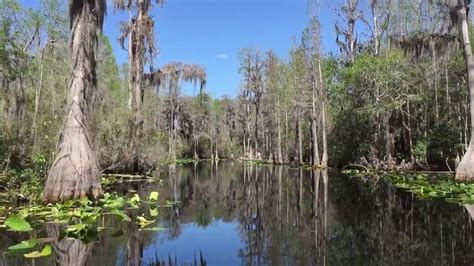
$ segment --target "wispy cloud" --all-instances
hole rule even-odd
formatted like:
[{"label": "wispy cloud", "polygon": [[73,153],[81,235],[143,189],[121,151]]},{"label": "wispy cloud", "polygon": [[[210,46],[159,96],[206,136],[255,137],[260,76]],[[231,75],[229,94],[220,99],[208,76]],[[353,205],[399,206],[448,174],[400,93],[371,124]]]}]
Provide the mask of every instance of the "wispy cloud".
[{"label": "wispy cloud", "polygon": [[219,53],[221,54],[217,54],[216,57],[217,58],[223,60],[225,60],[229,58],[229,55],[225,53]]}]

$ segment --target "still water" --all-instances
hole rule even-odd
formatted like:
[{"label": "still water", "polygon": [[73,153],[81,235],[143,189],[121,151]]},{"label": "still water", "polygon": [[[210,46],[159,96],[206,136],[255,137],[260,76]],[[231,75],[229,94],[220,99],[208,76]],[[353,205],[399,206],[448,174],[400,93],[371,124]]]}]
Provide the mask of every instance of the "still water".
[{"label": "still water", "polygon": [[[157,224],[167,230],[159,232],[140,231],[126,223],[121,224],[111,219],[103,222],[108,225],[100,236],[99,240],[86,244],[78,240],[66,239],[53,242],[54,254],[47,258],[32,260],[4,255],[6,248],[32,236],[26,234],[0,233],[0,265],[229,265],[474,265],[474,251],[472,218],[467,210],[474,208],[440,201],[417,200],[412,194],[403,192],[382,182],[376,184],[368,183],[333,172],[310,171],[282,166],[257,166],[234,162],[222,162],[181,166],[162,173],[163,183],[120,185],[115,190],[125,193],[136,191],[144,197],[152,191],[159,191],[161,200],[174,200],[180,203],[173,208],[161,208]],[[59,230],[53,225],[47,225],[38,235],[42,237],[57,238]],[[142,214],[146,210],[137,210],[130,216]]]}]

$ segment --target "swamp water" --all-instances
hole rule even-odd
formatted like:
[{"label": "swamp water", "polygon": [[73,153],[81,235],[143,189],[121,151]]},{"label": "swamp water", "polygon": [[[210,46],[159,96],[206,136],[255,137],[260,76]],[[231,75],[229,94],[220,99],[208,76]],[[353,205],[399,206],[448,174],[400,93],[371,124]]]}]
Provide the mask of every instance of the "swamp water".
[{"label": "swamp water", "polygon": [[[0,265],[217,265],[474,265],[473,223],[468,210],[474,210],[472,206],[463,206],[439,200],[418,200],[413,194],[402,191],[384,182],[370,183],[336,173],[330,173],[278,166],[261,166],[232,162],[179,165],[176,170],[160,174],[161,183],[120,184],[113,188],[120,193],[138,193],[143,199],[153,191],[160,192],[160,201],[170,200],[180,202],[172,207],[160,208],[155,226],[166,229],[162,231],[140,231],[134,223],[121,222],[106,215],[103,222],[105,229],[100,232],[97,240],[86,243],[73,239],[58,240],[59,228],[52,224],[47,224],[40,230],[24,233],[11,232],[4,229],[0,230]],[[42,258],[32,259],[7,254],[8,247],[33,237],[52,244],[52,255]],[[143,207],[128,214],[133,218],[147,212]]]}]

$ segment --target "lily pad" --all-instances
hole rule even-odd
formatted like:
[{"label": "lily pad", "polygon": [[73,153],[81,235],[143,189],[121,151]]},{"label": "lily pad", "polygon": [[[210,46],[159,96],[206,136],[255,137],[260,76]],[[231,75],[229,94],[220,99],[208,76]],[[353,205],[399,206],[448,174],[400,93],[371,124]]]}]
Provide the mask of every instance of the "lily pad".
[{"label": "lily pad", "polygon": [[15,231],[24,232],[28,232],[33,230],[33,229],[29,223],[24,219],[19,216],[13,215],[14,216],[10,216],[6,219],[5,224],[7,227]]},{"label": "lily pad", "polygon": [[50,245],[46,245],[42,250],[41,252],[37,251],[32,252],[30,253],[24,254],[24,257],[29,258],[34,258],[45,257],[51,255],[52,251],[52,247]]},{"label": "lily pad", "polygon": [[154,191],[150,193],[149,200],[152,202],[156,202],[158,200],[158,196],[159,196],[158,192]]},{"label": "lily pad", "polygon": [[140,228],[143,228],[155,222],[156,221],[152,221],[148,220],[142,216],[140,216],[136,218],[138,219]]},{"label": "lily pad", "polygon": [[138,205],[140,201],[140,198],[138,194],[134,194],[134,195],[129,201],[129,203],[132,207],[137,208],[138,208]]},{"label": "lily pad", "polygon": [[8,247],[8,250],[22,250],[34,248],[37,244],[38,243],[36,239],[29,239],[31,240],[26,240],[21,242],[21,243]]},{"label": "lily pad", "polygon": [[158,215],[158,209],[156,208],[150,208],[149,213],[150,211],[150,216],[155,217],[159,216]]}]

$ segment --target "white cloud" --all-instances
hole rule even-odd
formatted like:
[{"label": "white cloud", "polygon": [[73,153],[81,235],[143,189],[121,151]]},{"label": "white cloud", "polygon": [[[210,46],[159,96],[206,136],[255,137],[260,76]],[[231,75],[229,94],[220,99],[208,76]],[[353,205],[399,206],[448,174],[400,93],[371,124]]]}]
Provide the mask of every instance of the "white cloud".
[{"label": "white cloud", "polygon": [[217,54],[216,57],[217,58],[223,60],[225,60],[229,58],[229,55],[225,53],[219,53],[221,54]]}]

